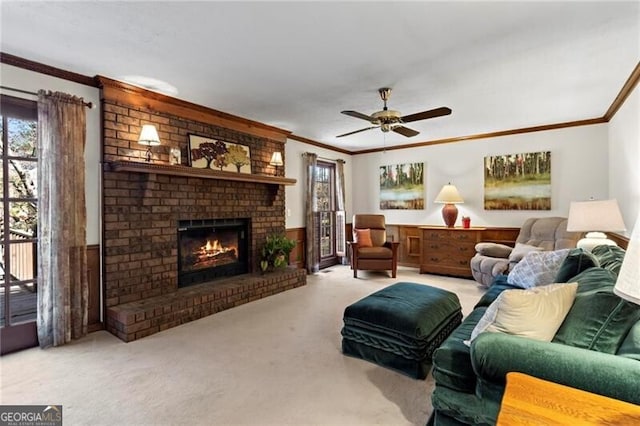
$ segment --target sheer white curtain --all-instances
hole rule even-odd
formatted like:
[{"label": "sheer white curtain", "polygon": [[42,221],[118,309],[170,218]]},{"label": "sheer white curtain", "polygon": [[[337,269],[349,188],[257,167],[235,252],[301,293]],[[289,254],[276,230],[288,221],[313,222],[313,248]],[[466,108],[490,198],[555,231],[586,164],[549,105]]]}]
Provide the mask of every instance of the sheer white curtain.
[{"label": "sheer white curtain", "polygon": [[38,95],[38,254],[38,302],[37,327],[40,347],[58,346],[87,334],[88,312],[88,298],[86,236],[85,174],[84,154],[86,139],[86,127],[85,106],[82,99],[64,93],[40,91]]},{"label": "sheer white curtain", "polygon": [[342,264],[347,264],[346,239],[345,231],[346,225],[345,198],[345,191],[344,168],[345,161],[340,159],[336,161],[336,221],[336,255],[341,257]]}]

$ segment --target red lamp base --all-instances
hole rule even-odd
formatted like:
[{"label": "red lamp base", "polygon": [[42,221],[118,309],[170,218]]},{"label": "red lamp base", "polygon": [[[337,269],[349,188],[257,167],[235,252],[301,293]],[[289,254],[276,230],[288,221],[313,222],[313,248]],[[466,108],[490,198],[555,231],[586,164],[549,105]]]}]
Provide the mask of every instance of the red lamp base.
[{"label": "red lamp base", "polygon": [[453,204],[445,204],[442,210],[442,215],[445,223],[447,227],[451,228],[455,226],[455,224],[458,215],[458,211],[457,207]]}]

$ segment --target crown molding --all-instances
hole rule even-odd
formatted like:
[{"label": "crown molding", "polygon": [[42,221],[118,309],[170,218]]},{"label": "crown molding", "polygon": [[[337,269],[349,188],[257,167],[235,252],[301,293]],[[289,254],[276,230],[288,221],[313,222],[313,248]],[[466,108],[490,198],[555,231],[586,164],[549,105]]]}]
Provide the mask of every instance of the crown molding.
[{"label": "crown molding", "polygon": [[297,141],[315,146],[326,149],[332,151],[349,155],[353,155],[355,152],[322,143],[300,136],[293,134],[289,134],[289,138]]},{"label": "crown molding", "polygon": [[603,117],[607,122],[611,120],[615,114],[625,101],[632,92],[640,80],[640,61],[638,63],[614,100],[609,108],[606,112]]},{"label": "crown molding", "polygon": [[159,93],[103,76],[97,75],[96,79],[102,91],[102,99],[122,104],[158,112],[168,113],[183,118],[215,125],[267,138],[284,143],[291,132],[286,130],[203,106]]},{"label": "crown molding", "polygon": [[499,137],[504,136],[527,133],[559,129],[563,128],[589,125],[606,123],[605,119],[601,117],[597,118],[545,125],[500,131],[456,137],[414,143],[383,148],[379,148],[356,151],[352,153],[354,155],[402,149],[414,148],[433,145],[459,142],[473,140]]},{"label": "crown molding", "polygon": [[29,60],[3,52],[0,52],[0,62],[9,65],[35,72],[59,78],[81,84],[93,87],[98,87],[96,80],[94,78],[73,72],[68,71],[37,62]]}]

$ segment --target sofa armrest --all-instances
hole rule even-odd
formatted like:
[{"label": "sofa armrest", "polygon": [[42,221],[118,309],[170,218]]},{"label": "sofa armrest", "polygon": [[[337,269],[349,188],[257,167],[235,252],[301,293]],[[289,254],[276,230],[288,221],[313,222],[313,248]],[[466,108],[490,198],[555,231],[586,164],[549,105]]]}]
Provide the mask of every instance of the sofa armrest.
[{"label": "sofa armrest", "polygon": [[508,258],[514,248],[503,244],[487,242],[475,244],[475,249],[477,253],[481,255],[486,256],[497,258]]},{"label": "sofa armrest", "polygon": [[623,357],[565,345],[557,343],[545,342],[499,333],[486,332],[478,336],[471,345],[471,359],[474,370],[479,378],[488,382],[504,385],[507,372],[516,371],[564,385],[640,405],[640,394],[637,389],[640,382],[640,361]]}]

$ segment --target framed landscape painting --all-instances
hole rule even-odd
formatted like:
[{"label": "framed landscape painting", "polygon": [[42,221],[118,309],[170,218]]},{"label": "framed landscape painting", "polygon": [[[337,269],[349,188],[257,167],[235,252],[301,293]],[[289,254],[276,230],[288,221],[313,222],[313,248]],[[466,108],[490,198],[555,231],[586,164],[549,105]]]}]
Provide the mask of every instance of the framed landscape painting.
[{"label": "framed landscape painting", "polygon": [[210,138],[189,134],[189,163],[192,167],[251,174],[251,169],[250,150],[248,146],[241,145]]},{"label": "framed landscape painting", "polygon": [[404,209],[413,210],[424,209],[424,163],[409,163],[405,164],[380,166],[380,209]]},{"label": "framed landscape painting", "polygon": [[484,157],[484,210],[551,210],[551,151],[546,151],[538,152],[504,155]]}]

